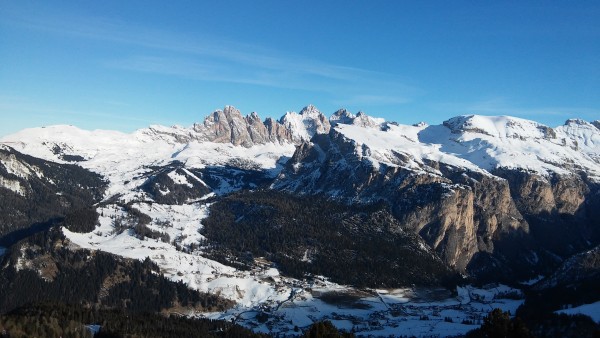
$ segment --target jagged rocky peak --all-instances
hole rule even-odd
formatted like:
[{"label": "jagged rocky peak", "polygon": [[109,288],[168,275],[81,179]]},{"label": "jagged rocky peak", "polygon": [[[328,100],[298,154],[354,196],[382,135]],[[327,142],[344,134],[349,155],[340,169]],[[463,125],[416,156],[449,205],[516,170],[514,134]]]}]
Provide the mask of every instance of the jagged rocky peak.
[{"label": "jagged rocky peak", "polygon": [[310,104],[309,104],[300,111],[300,115],[306,116],[317,117],[323,115],[314,105]]},{"label": "jagged rocky peak", "polygon": [[[226,106],[224,110],[217,110],[204,119],[204,128],[198,131],[206,136],[211,141],[220,143],[224,143],[232,141],[232,130],[231,121],[237,116],[232,116],[232,114],[235,110],[235,108],[231,109],[233,107]],[[237,114],[241,119],[241,115],[238,110]]]},{"label": "jagged rocky peak", "polygon": [[270,135],[266,125],[261,120],[259,116],[256,112],[253,112],[244,118],[246,122],[249,135],[253,143],[257,144],[263,144],[271,141]]},{"label": "jagged rocky peak", "polygon": [[565,122],[563,126],[556,128],[561,129],[567,131],[573,131],[571,132],[581,131],[590,135],[595,134],[600,134],[600,121],[589,122],[582,119],[570,119]]},{"label": "jagged rocky peak", "polygon": [[317,109],[316,107],[311,104],[305,107],[301,110],[300,114],[303,118],[303,122],[308,132],[311,137],[315,134],[323,134],[328,133],[330,128],[330,124],[328,118]]},{"label": "jagged rocky peak", "polygon": [[377,127],[381,126],[385,122],[384,119],[374,118],[360,111],[355,115],[351,113],[345,109],[340,109],[333,114],[329,119],[332,126],[340,124],[354,125],[362,127]]},{"label": "jagged rocky peak", "polygon": [[561,129],[567,130],[571,130],[572,132],[581,131],[590,135],[596,134],[600,134],[600,121],[589,122],[582,119],[568,119],[564,124]]},{"label": "jagged rocky peak", "polygon": [[239,110],[232,106],[226,106],[221,110],[216,110],[205,118],[203,123],[196,123],[190,128],[155,126],[141,130],[140,134],[149,136],[151,140],[161,139],[170,143],[187,143],[192,141],[203,142],[230,143],[237,146],[251,147],[257,144],[263,144],[271,142],[278,143],[292,143],[296,144],[310,140],[314,134],[323,134],[329,132],[330,126],[328,119],[314,106],[309,105],[299,113],[289,112],[278,121],[271,118],[262,121],[256,111],[244,116]]},{"label": "jagged rocky peak", "polygon": [[565,121],[564,125],[566,126],[571,125],[575,125],[588,126],[592,125],[591,123],[586,121],[582,119],[574,118],[573,118]]},{"label": "jagged rocky peak", "polygon": [[256,121],[260,122],[261,120],[257,112],[253,112],[246,116],[246,121],[250,124],[252,124],[256,122]]},{"label": "jagged rocky peak", "polygon": [[365,127],[374,127],[381,126],[385,121],[384,119],[378,118],[374,118],[368,115],[361,111],[359,111],[356,116],[353,122],[353,124],[358,126]]},{"label": "jagged rocky peak", "polygon": [[269,117],[264,121],[265,129],[266,127],[269,142],[277,142],[281,143],[285,141],[291,142],[292,138],[291,130],[285,128],[283,125],[273,118]]},{"label": "jagged rocky peak", "polygon": [[225,106],[223,110],[217,110],[207,117],[201,129],[196,126],[195,130],[199,135],[198,140],[206,140],[219,143],[231,143],[234,145],[240,145],[246,147],[250,147],[255,144],[262,144],[271,141],[267,128],[255,111],[244,117],[239,110],[232,106]]},{"label": "jagged rocky peak", "polygon": [[354,121],[355,115],[343,108],[338,110],[331,116],[329,120],[331,125],[342,124],[350,124]]},{"label": "jagged rocky peak", "polygon": [[596,159],[596,162],[600,162],[600,121],[589,122],[579,119],[568,119],[564,125],[557,128],[556,129],[558,133],[558,138],[564,145],[576,150],[584,152]]},{"label": "jagged rocky peak", "polygon": [[314,105],[308,105],[301,110],[300,113],[292,112],[287,112],[279,121],[284,127],[290,131],[293,143],[298,143],[309,140],[316,134],[324,134],[328,133],[331,127],[330,123],[326,116],[319,111]]}]

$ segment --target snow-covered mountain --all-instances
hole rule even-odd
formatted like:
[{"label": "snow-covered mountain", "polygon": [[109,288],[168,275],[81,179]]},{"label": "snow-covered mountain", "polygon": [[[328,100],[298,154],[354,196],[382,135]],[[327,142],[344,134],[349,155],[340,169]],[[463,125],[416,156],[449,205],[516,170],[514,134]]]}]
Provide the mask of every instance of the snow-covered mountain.
[{"label": "snow-covered mountain", "polygon": [[[136,259],[150,258],[159,265],[168,278],[183,281],[195,289],[218,294],[235,301],[242,307],[280,306],[302,298],[314,298],[308,288],[345,288],[334,283],[312,281],[310,285],[284,275],[267,260],[258,259],[252,271],[243,271],[207,257],[203,224],[215,201],[223,201],[222,196],[243,189],[260,189],[312,196],[349,204],[378,204],[387,210],[381,213],[395,218],[394,227],[384,230],[397,234],[407,232],[420,237],[407,246],[456,271],[483,280],[518,280],[552,272],[563,260],[600,244],[600,229],[596,226],[600,215],[600,121],[569,120],[562,126],[551,128],[535,122],[508,116],[457,116],[437,125],[424,124],[402,125],[359,113],[355,115],[342,108],[327,118],[313,106],[287,113],[277,121],[270,118],[262,121],[255,112],[244,117],[235,107],[227,106],[190,127],[152,126],[129,134],[103,130],[87,131],[71,126],[55,126],[27,129],[0,139],[4,151],[0,155],[0,187],[17,195],[26,194],[24,176],[41,178],[37,167],[6,155],[18,152],[63,165],[76,165],[103,176],[107,185],[101,202],[94,205],[99,215],[97,228],[88,234],[62,230],[72,243],[80,247],[101,250]],[[264,208],[279,228],[297,218],[279,220],[268,205],[245,206],[259,215]],[[316,253],[313,247],[285,259],[308,265]],[[141,217],[146,219],[142,236],[131,226],[130,231],[122,231],[125,224]],[[243,222],[237,205],[232,223]],[[241,258],[232,249],[231,266]]]},{"label": "snow-covered mountain", "polygon": [[96,202],[103,198],[106,184],[100,175],[88,171],[78,166],[70,164],[60,164],[46,161],[20,153],[5,145],[0,145],[0,245],[13,242],[20,239],[31,228],[45,228],[57,222],[57,216],[68,210],[84,207]]},{"label": "snow-covered mountain", "polygon": [[[545,212],[558,223],[560,214],[577,216],[581,229],[574,231],[564,224],[556,227],[544,241],[567,256],[568,246],[584,249],[589,239],[583,229],[592,226],[598,199],[600,176],[600,130],[593,124],[578,120],[569,120],[562,126],[553,129],[535,122],[507,116],[460,116],[447,120],[441,125],[399,125],[387,122],[358,126],[351,115],[342,111],[333,115],[337,123],[327,135],[315,135],[311,141],[301,144],[273,184],[274,189],[297,193],[325,195],[352,202],[384,199],[389,203],[395,215],[405,225],[423,236],[448,264],[460,270],[469,269],[481,271],[479,261],[485,261],[481,265],[490,267],[489,261],[505,260],[515,266],[516,262],[508,258],[518,252],[521,260],[529,270],[545,251],[533,248],[540,244],[510,238],[520,233],[539,232]],[[494,262],[495,266],[505,268],[505,264]],[[501,237],[506,244],[499,246]],[[560,242],[561,237],[569,240]],[[580,234],[584,237],[575,239]]]},{"label": "snow-covered mountain", "polygon": [[[190,148],[203,143],[203,152],[216,148],[223,149],[219,144],[247,147],[267,145],[264,150],[257,150],[261,154],[269,152],[268,147],[272,145],[289,153],[292,144],[310,143],[312,136],[331,133],[352,141],[360,158],[368,159],[374,164],[406,165],[423,169],[427,160],[473,170],[480,169],[490,173],[499,168],[521,169],[538,173],[544,176],[585,170],[590,178],[597,181],[600,177],[598,166],[600,159],[600,121],[590,122],[574,119],[566,121],[563,126],[551,128],[536,122],[508,116],[457,116],[446,121],[441,125],[402,125],[369,116],[361,112],[355,115],[342,108],[327,119],[315,106],[309,105],[298,113],[288,112],[277,121],[271,118],[261,121],[256,112],[243,117],[239,111],[230,105],[205,117],[204,123],[198,123],[189,128],[177,126],[169,127],[154,125],[131,134],[109,131],[86,131],[70,126],[54,126],[29,129],[2,138],[2,142],[28,154],[46,159],[69,162],[69,156],[80,156],[87,161],[100,156],[115,156],[128,154],[151,162],[171,156],[175,159],[183,158],[205,163],[221,163],[228,158],[240,157],[245,150],[197,159],[199,153],[191,154]],[[250,156],[241,156],[251,160],[257,153],[249,150]],[[145,149],[155,149],[151,154]]]}]

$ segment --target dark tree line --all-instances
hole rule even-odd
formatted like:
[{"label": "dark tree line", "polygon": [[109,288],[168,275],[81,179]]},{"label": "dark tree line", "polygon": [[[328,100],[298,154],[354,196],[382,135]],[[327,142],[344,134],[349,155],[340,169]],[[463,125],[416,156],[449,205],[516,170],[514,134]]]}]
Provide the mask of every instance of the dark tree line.
[{"label": "dark tree line", "polygon": [[28,228],[35,224],[46,223],[51,220],[62,219],[67,214],[75,210],[89,207],[101,199],[106,187],[106,183],[101,176],[75,165],[65,164],[59,164],[43,160],[19,153],[13,150],[0,149],[3,156],[14,156],[16,160],[21,161],[37,168],[41,172],[41,177],[33,173],[27,178],[22,178],[7,172],[7,170],[0,164],[0,176],[18,181],[23,190],[23,195],[0,186],[0,239],[4,237],[9,238],[11,233],[19,230]]},{"label": "dark tree line", "polygon": [[545,337],[568,337],[572,338],[589,337],[600,337],[600,325],[587,316],[559,314],[546,311],[542,308],[537,309],[536,313],[531,312],[532,308],[530,307],[528,312],[522,311],[522,305],[517,312],[516,317],[511,317],[510,313],[497,309],[492,310],[484,319],[481,327],[471,331],[466,334],[466,338],[522,338]]},{"label": "dark tree line", "polygon": [[72,212],[67,213],[63,221],[64,226],[71,231],[79,233],[87,233],[93,231],[97,225],[99,216],[95,209],[91,207],[86,207],[70,211]]},{"label": "dark tree line", "polygon": [[356,337],[351,333],[340,332],[330,321],[325,320],[325,321],[316,322],[311,325],[302,336],[302,338],[351,338]]},{"label": "dark tree line", "polygon": [[534,337],[524,323],[519,317],[511,318],[510,313],[502,311],[501,309],[496,308],[489,313],[484,319],[481,327],[468,333],[466,338],[532,338]]},{"label": "dark tree line", "polygon": [[228,185],[234,187],[237,189],[249,189],[266,188],[273,180],[269,173],[259,168],[251,168],[241,169],[245,166],[239,162],[237,166],[210,166],[200,169],[191,169],[192,172],[203,180],[213,190],[219,189],[224,182]]},{"label": "dark tree line", "polygon": [[589,303],[600,301],[600,275],[593,275],[580,281],[569,284],[561,284],[543,289],[539,290],[533,288],[525,291],[526,296],[525,303],[518,308],[516,315],[522,319],[534,335],[542,337],[544,336],[565,337],[600,337],[600,324],[596,323],[589,317],[581,315],[576,315],[572,316],[564,314],[557,314],[556,311],[561,309],[567,304],[574,307]]},{"label": "dark tree line", "polygon": [[[15,338],[20,337],[83,337],[87,338],[96,337],[163,337],[167,338],[196,337],[263,337],[237,325],[224,321],[185,318],[177,316],[166,316],[150,313],[134,313],[120,309],[91,308],[75,304],[53,303],[38,303],[38,304],[22,307],[0,316],[0,337],[4,337],[1,332],[6,331],[4,336]],[[99,325],[99,332],[94,335],[87,325]]]},{"label": "dark tree line", "polygon": [[337,282],[359,286],[392,287],[412,285],[439,285],[449,280],[454,275],[435,255],[420,248],[417,236],[404,230],[386,209],[383,203],[372,205],[349,206],[314,197],[299,197],[272,191],[234,193],[211,206],[209,217],[203,221],[202,234],[210,240],[209,256],[230,265],[235,264],[248,267],[252,265],[254,257],[266,257],[275,263],[284,273],[301,279],[307,274],[325,275]]},{"label": "dark tree line", "polygon": [[[121,308],[136,312],[144,311],[157,312],[176,306],[193,307],[202,311],[214,311],[223,310],[231,306],[232,302],[213,295],[192,290],[182,283],[172,282],[159,273],[159,268],[148,259],[142,262],[135,260],[129,260],[98,251],[79,250],[73,251],[66,248],[68,242],[58,230],[51,230],[33,236],[11,247],[9,252],[1,258],[3,267],[0,273],[0,314],[30,303],[44,301]],[[33,267],[16,269],[19,259],[34,262]],[[50,272],[42,276],[40,272],[53,266],[54,273]]]},{"label": "dark tree line", "polygon": [[[155,167],[153,172],[142,185],[141,189],[150,195],[155,202],[163,204],[185,204],[188,200],[199,198],[211,192],[211,189],[207,187],[184,171],[182,163],[175,161],[169,165],[162,167]],[[171,172],[187,178],[189,185],[185,184],[179,184],[173,181],[169,175]]]}]

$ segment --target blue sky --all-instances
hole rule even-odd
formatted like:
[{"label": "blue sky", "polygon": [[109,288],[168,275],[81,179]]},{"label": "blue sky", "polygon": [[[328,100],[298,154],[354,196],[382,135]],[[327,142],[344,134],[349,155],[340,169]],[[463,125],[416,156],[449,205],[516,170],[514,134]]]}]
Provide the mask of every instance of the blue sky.
[{"label": "blue sky", "polygon": [[71,124],[87,129],[112,129],[130,131],[153,124],[188,125],[202,120],[207,114],[226,105],[234,105],[246,114],[255,111],[262,117],[277,117],[312,103],[327,115],[342,107],[403,123],[427,122],[432,124],[460,114],[511,115],[536,120],[551,126],[561,125],[568,117],[600,120],[600,1],[494,1],[221,1],[0,1],[0,136],[25,128],[54,124]]}]

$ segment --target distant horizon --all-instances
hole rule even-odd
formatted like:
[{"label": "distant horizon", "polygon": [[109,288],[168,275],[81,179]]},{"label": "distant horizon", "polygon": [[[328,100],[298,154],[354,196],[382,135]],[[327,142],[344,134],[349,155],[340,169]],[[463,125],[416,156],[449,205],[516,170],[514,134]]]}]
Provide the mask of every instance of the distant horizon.
[{"label": "distant horizon", "polygon": [[[168,127],[172,127],[176,126],[186,128],[192,127],[196,123],[201,123],[211,114],[224,108],[230,106],[239,110],[242,116],[246,117],[255,112],[263,122],[268,118],[273,118],[278,121],[287,113],[299,113],[305,108],[311,105],[313,106],[329,119],[337,111],[346,108],[339,108],[330,113],[320,110],[318,106],[312,104],[308,104],[297,110],[288,110],[277,116],[263,116],[258,112],[255,111],[245,112],[232,105],[226,105],[221,108],[213,110],[190,124],[186,125],[175,123],[167,124],[151,123],[145,126],[128,130],[104,128],[88,128],[68,123],[60,123],[25,127],[10,133],[4,134],[0,134],[0,138],[12,135],[26,129],[43,128],[57,126],[71,126],[83,130],[91,131],[98,130],[103,130],[116,131],[126,133],[132,133],[138,130],[148,128],[154,125],[158,125]],[[460,116],[469,116],[476,115],[492,117],[500,117],[504,116],[528,120],[540,123],[552,128],[555,128],[563,125],[568,121],[572,119],[581,119],[577,117],[566,118],[562,123],[555,125],[548,125],[534,119],[526,119],[518,116],[507,114],[499,114],[495,115],[485,114],[458,114],[456,115],[448,116],[440,121],[433,122],[424,120],[415,121],[411,123],[403,123],[393,120],[385,119],[386,122],[392,122],[404,125],[414,125],[420,123],[425,123],[429,125],[439,125],[452,118]],[[382,118],[381,116],[373,115],[363,111],[354,112],[346,109],[351,114],[356,115],[360,112],[374,118]],[[600,121],[600,116],[597,119],[591,120],[582,119],[590,123]]]},{"label": "distant horizon", "polygon": [[216,2],[182,1],[168,4],[153,0],[48,3],[25,0],[0,2],[0,135],[9,135],[25,128],[61,124],[74,125],[84,129],[102,129],[129,132],[154,124],[188,126],[226,105],[233,105],[245,114],[255,111],[263,118],[278,118],[286,112],[312,103],[327,116],[343,107],[354,113],[362,111],[369,115],[404,124],[423,122],[436,124],[457,115],[507,115],[536,121],[552,128],[573,117],[591,121],[600,118],[600,9],[600,2],[584,1],[575,3],[510,1],[499,3],[448,2],[438,1],[428,2],[306,1],[300,3],[269,0],[248,3],[230,0]]}]

